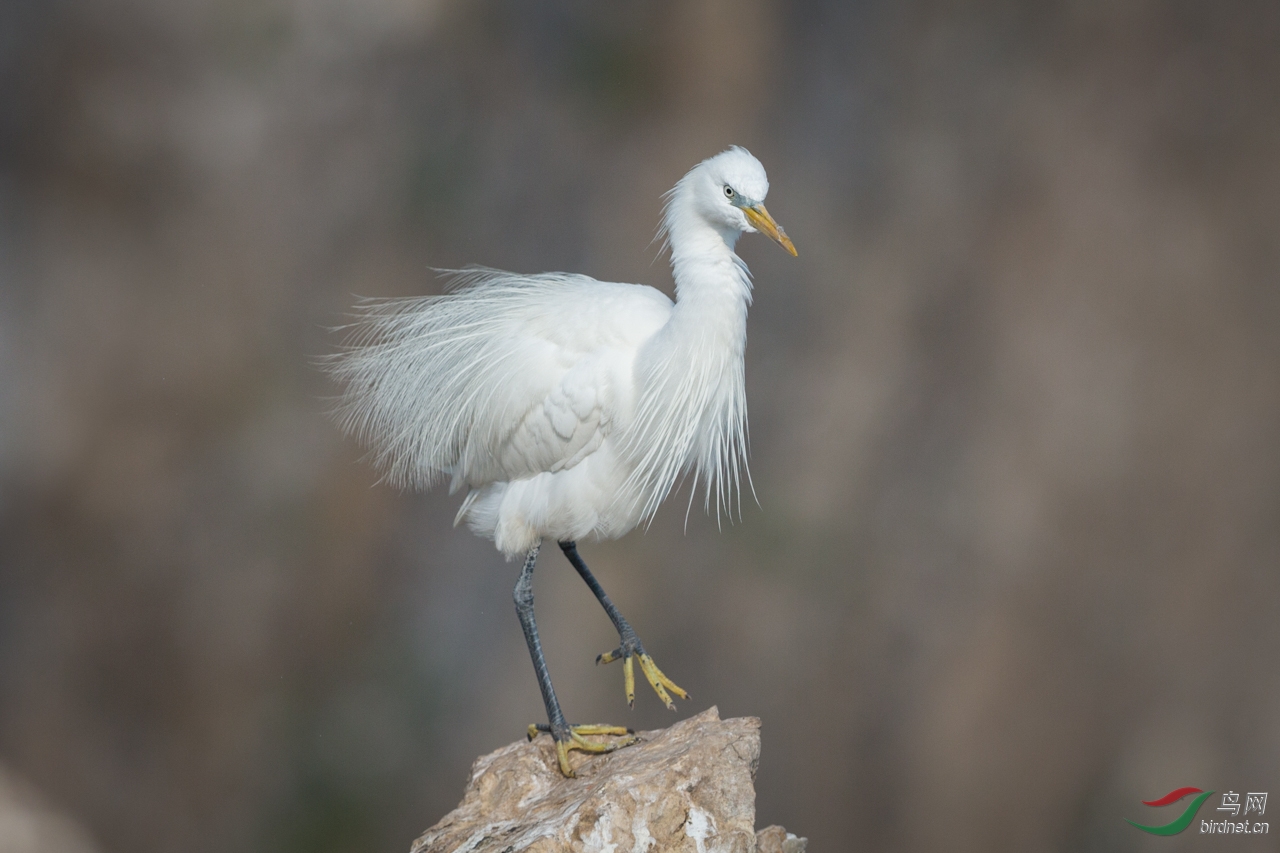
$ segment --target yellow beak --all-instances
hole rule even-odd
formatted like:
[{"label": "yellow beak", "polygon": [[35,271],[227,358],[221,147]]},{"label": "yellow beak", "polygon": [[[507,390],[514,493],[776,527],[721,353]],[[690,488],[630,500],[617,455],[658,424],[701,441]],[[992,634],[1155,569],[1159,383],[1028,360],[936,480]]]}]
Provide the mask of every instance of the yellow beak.
[{"label": "yellow beak", "polygon": [[759,231],[777,242],[793,256],[799,256],[796,248],[781,226],[776,223],[767,211],[763,204],[759,204],[742,208],[750,224]]}]

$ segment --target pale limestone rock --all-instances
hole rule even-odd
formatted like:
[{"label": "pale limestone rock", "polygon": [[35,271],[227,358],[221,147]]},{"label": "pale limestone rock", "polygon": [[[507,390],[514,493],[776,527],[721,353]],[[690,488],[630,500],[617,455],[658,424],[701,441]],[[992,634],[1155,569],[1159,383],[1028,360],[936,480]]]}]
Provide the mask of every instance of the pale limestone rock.
[{"label": "pale limestone rock", "polygon": [[757,853],[805,853],[807,845],[807,838],[800,837],[788,832],[781,826],[774,825],[761,830],[756,833]]},{"label": "pale limestone rock", "polygon": [[[606,755],[569,754],[578,778],[566,779],[559,773],[550,736],[514,743],[476,760],[462,804],[416,841],[411,853],[668,853],[756,853],[758,837],[754,831],[754,779],[760,747],[758,718],[720,720],[715,707],[666,729],[641,733],[642,742]],[[761,831],[762,853],[802,853],[804,842],[777,826]]]},{"label": "pale limestone rock", "polygon": [[95,853],[98,849],[83,830],[71,818],[52,807],[34,787],[0,765],[0,850],[4,853]]}]

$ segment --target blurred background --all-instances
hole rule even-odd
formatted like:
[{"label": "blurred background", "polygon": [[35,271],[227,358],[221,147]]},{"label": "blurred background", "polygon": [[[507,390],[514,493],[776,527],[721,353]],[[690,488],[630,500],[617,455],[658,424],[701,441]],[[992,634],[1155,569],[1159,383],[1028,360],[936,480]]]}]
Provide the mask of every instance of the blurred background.
[{"label": "blurred background", "polygon": [[[458,802],[473,758],[515,739],[544,713],[510,599],[517,568],[451,522],[459,499],[389,490],[326,415],[334,389],[315,366],[355,297],[439,293],[431,268],[478,263],[522,271],[567,270],[672,289],[653,237],[663,192],[692,165],[734,143],[749,147],[770,171],[769,209],[796,239],[798,260],[753,236],[739,244],[757,279],[747,358],[756,505],[725,529],[674,498],[648,530],[582,552],[668,674],[695,694],[680,717],[708,707],[764,719],[757,816],[810,838],[813,851],[1180,850],[1206,847],[1194,834],[1151,838],[1121,820],[1165,822],[1139,802],[1178,787],[1280,792],[1280,50],[1280,4],[1081,0],[1065,3],[712,0],[361,0],[10,0],[0,6],[0,783],[0,846],[6,851],[399,851]],[[648,692],[626,710],[619,670],[592,664],[617,638],[587,589],[554,550],[538,572],[538,610],[554,678],[571,719],[659,727],[674,719]],[[1277,850],[1277,836],[1207,846]]]}]

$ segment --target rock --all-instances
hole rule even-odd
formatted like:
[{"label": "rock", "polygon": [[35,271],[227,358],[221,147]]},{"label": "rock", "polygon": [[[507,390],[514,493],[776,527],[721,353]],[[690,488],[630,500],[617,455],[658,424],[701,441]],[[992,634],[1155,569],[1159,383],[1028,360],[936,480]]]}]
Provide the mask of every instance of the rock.
[{"label": "rock", "polygon": [[706,853],[803,853],[804,841],[775,826],[761,831],[759,849],[754,828],[755,796],[753,783],[760,751],[758,718],[719,719],[716,707],[665,729],[640,733],[641,743],[604,755],[569,754],[577,779],[560,775],[550,736],[510,744],[475,761],[462,804],[414,842],[411,853],[665,853],[671,851]]},{"label": "rock", "polygon": [[788,832],[781,826],[774,825],[761,830],[756,833],[756,853],[805,853],[807,845],[807,838],[800,837]]},{"label": "rock", "polygon": [[68,816],[51,806],[33,786],[0,765],[0,851],[7,853],[96,853],[98,848],[81,827]]}]

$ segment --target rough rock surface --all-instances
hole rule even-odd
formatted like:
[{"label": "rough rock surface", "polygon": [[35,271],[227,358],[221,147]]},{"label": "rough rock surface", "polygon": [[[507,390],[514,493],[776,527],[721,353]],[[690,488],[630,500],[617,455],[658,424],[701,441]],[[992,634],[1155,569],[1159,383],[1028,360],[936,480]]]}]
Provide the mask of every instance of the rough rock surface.
[{"label": "rough rock surface", "polygon": [[[569,754],[578,778],[566,779],[559,772],[550,736],[514,743],[476,760],[462,804],[416,841],[411,853],[562,853],[665,853],[670,850],[698,853],[754,853],[758,849],[754,826],[755,796],[753,782],[760,752],[759,719],[743,718],[721,721],[715,707],[666,729],[641,733],[641,743],[604,755]],[[760,831],[762,853],[801,853],[804,843],[777,826]]]},{"label": "rough rock surface", "polygon": [[757,843],[757,853],[806,853],[807,839],[788,832],[781,826],[774,825],[758,831],[756,835]]}]

